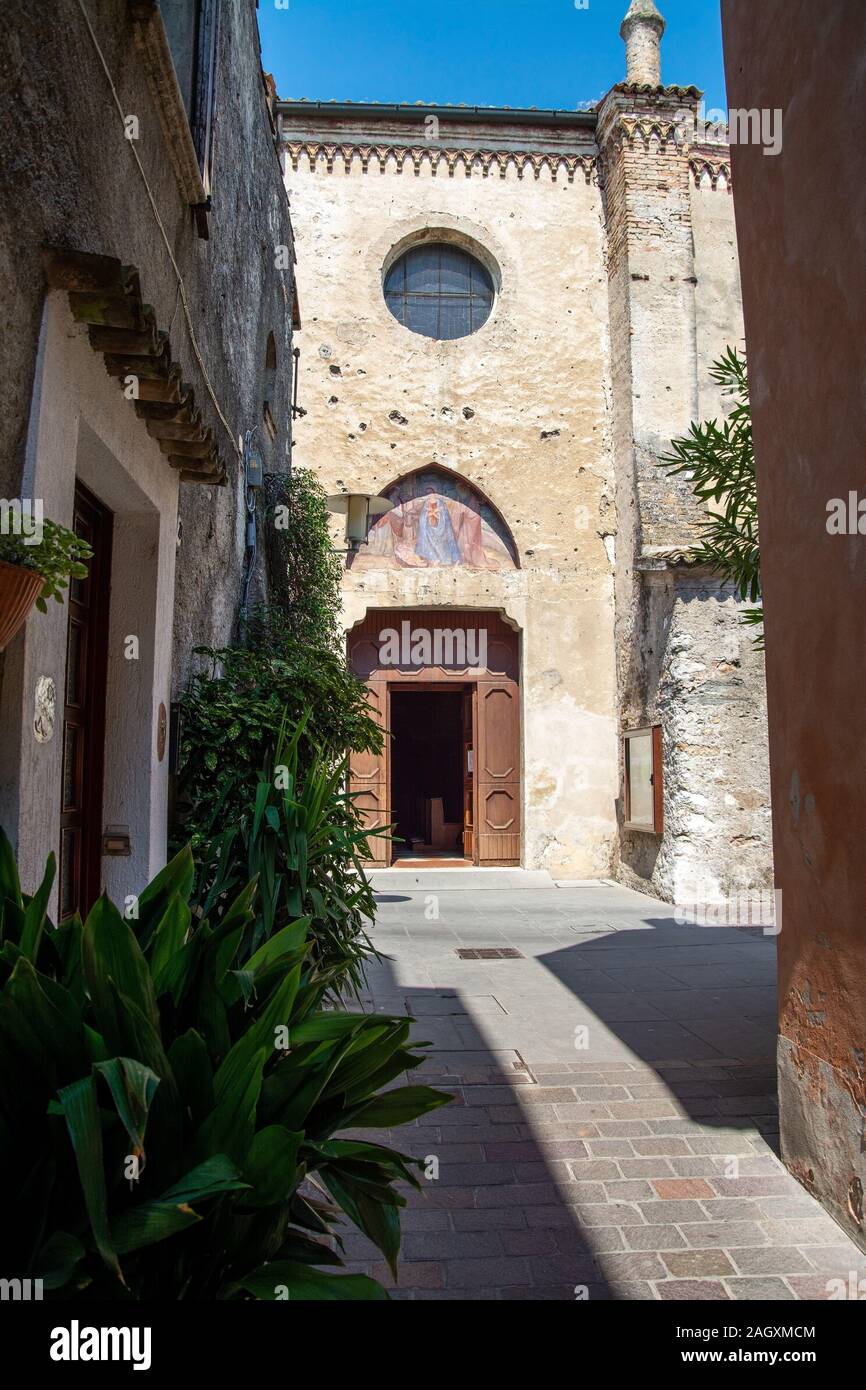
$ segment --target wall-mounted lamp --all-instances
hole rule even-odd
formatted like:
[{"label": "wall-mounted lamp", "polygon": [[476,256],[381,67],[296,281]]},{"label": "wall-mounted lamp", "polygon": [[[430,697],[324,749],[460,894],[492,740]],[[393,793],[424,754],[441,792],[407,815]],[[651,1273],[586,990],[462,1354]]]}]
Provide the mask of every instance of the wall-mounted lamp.
[{"label": "wall-mounted lamp", "polygon": [[381,516],[394,508],[395,504],[384,497],[363,493],[348,492],[327,497],[327,507],[332,513],[346,516],[346,534],[347,548],[336,553],[355,553],[366,540],[370,522],[374,518]]}]

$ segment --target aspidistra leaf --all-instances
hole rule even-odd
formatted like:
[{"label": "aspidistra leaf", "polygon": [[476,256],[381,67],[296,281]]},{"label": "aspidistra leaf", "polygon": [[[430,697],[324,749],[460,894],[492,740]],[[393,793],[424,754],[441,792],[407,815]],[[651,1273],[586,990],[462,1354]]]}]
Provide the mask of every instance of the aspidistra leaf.
[{"label": "aspidistra leaf", "polygon": [[101,1125],[94,1077],[90,1075],[58,1091],[58,1102],[64,1116],[74,1153],[91,1229],[96,1246],[104,1262],[120,1281],[124,1283],[109,1225]]},{"label": "aspidistra leaf", "polygon": [[239,1281],[239,1286],[263,1301],[381,1301],[389,1298],[385,1289],[374,1280],[365,1275],[341,1275],[320,1270],[311,1265],[278,1260],[262,1266]]}]

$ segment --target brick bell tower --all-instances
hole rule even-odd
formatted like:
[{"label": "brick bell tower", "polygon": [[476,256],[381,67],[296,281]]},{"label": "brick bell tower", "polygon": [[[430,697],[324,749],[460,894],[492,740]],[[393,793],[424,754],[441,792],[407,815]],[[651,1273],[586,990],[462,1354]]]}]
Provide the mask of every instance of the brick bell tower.
[{"label": "brick bell tower", "polygon": [[696,513],[687,484],[667,478],[654,461],[668,451],[671,437],[685,433],[698,412],[694,255],[687,134],[701,94],[697,89],[661,85],[661,41],[666,25],[653,0],[633,0],[619,30],[626,44],[627,78],[610,90],[599,107],[597,136],[603,173],[610,303],[614,446],[619,480],[624,487],[634,482],[633,508],[619,511],[633,520],[632,554],[636,558],[642,546],[685,544]]},{"label": "brick bell tower", "polygon": [[664,34],[666,25],[653,0],[632,0],[631,6],[622,23],[620,33],[626,44],[627,70],[627,83],[635,85],[645,84],[656,87],[661,85],[660,41]]},{"label": "brick bell tower", "polygon": [[[620,872],[647,879],[671,901],[712,876],[727,892],[741,871],[763,884],[769,863],[768,847],[744,809],[745,839],[761,845],[761,853],[736,870],[712,848],[731,834],[725,789],[744,787],[742,805],[761,796],[737,759],[744,727],[752,729],[761,749],[763,671],[740,627],[731,588],[691,557],[703,513],[684,475],[670,477],[657,463],[692,423],[719,409],[709,388],[712,359],[742,337],[733,212],[728,196],[728,149],[720,139],[706,149],[698,119],[699,89],[662,84],[661,46],[666,24],[653,0],[633,0],[620,28],[626,49],[627,80],[614,85],[597,108],[597,131],[606,237],[610,347],[611,439],[616,495],[615,637],[619,717],[622,729],[661,728],[665,815],[663,832],[654,843],[623,824],[620,837]],[[698,804],[706,810],[704,822],[692,812]]]}]

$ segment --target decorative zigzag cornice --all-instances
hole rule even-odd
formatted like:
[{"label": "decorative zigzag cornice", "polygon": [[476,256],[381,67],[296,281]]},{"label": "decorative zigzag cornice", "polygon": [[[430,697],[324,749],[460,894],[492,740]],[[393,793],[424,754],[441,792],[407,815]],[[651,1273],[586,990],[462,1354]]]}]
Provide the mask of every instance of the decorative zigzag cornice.
[{"label": "decorative zigzag cornice", "polygon": [[655,117],[640,117],[621,114],[616,124],[616,129],[622,139],[633,145],[640,138],[647,144],[654,135],[662,144],[672,139],[675,143],[683,128],[677,122]]},{"label": "decorative zigzag cornice", "polygon": [[[554,183],[562,170],[570,184],[580,172],[586,184],[598,183],[602,178],[601,161],[597,155],[568,153],[433,147],[412,145],[335,143],[303,140],[283,142],[294,172],[298,171],[305,156],[310,172],[332,174],[340,164],[347,175],[355,164],[365,173],[376,167],[384,175],[391,160],[393,174],[402,174],[408,166],[416,177],[426,170],[434,178],[441,171],[453,178],[458,167],[466,176],[479,167],[484,178],[496,172],[504,179],[511,164],[521,180],[529,170],[537,181],[545,168]],[[678,144],[688,156],[690,174],[696,187],[710,185],[713,190],[731,191],[732,185],[730,160],[725,147],[709,153],[682,146],[681,129],[676,122],[622,115],[617,121],[617,133],[621,142],[633,146],[640,141],[648,148],[654,138],[662,144]]]},{"label": "decorative zigzag cornice", "polygon": [[723,141],[719,141],[708,148],[695,146],[683,139],[683,128],[680,123],[655,117],[642,117],[620,114],[614,122],[605,145],[613,141],[633,147],[641,141],[647,150],[654,138],[662,147],[669,143],[677,146],[688,159],[690,172],[696,187],[706,184],[707,178],[714,190],[731,191],[732,182],[729,146]]},{"label": "decorative zigzag cornice", "polygon": [[345,173],[349,173],[354,163],[359,163],[362,172],[368,173],[371,163],[378,164],[380,173],[385,173],[390,160],[394,161],[393,173],[401,175],[408,163],[415,176],[419,176],[425,165],[434,178],[442,167],[449,177],[453,177],[456,169],[461,166],[467,177],[479,165],[484,178],[497,170],[501,179],[506,177],[508,166],[513,164],[521,180],[528,168],[538,180],[545,166],[555,183],[560,171],[564,171],[570,184],[579,171],[588,185],[597,177],[598,161],[597,155],[506,150],[484,150],[411,145],[330,143],[306,141],[286,141],[284,145],[294,171],[298,171],[302,156],[306,155],[310,171],[315,173],[321,166],[327,174],[333,173],[335,164],[342,162]]},{"label": "decorative zigzag cornice", "polygon": [[732,191],[732,179],[730,162],[727,158],[720,161],[716,161],[706,158],[701,155],[690,157],[689,166],[696,187],[707,186],[707,180],[714,191]]}]

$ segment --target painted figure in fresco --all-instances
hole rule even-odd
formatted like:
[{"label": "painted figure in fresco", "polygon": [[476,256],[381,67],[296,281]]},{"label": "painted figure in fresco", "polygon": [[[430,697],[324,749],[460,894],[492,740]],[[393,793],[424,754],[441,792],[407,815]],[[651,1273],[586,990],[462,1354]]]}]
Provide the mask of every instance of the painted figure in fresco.
[{"label": "painted figure in fresco", "polygon": [[415,553],[429,564],[447,566],[459,564],[461,560],[461,552],[456,538],[449,508],[445,498],[437,495],[432,486],[425,489],[419,521]]},{"label": "painted figure in fresco", "polygon": [[424,498],[413,498],[404,488],[398,487],[391,491],[390,498],[395,504],[394,509],[385,516],[371,534],[373,544],[369,547],[373,553],[390,553],[399,567],[423,567],[426,561],[416,553],[420,514]]},{"label": "painted figure in fresco", "polygon": [[489,562],[485,552],[482,531],[482,520],[475,496],[470,488],[461,481],[457,481],[455,489],[459,505],[458,538],[459,548],[465,564],[478,568],[498,568],[494,562]]},{"label": "painted figure in fresco", "polygon": [[438,469],[425,469],[405,478],[386,493],[395,506],[371,528],[367,542],[353,561],[361,567],[423,568],[463,566],[483,570],[514,569],[515,563],[511,545],[495,512],[465,479],[440,473]]}]

